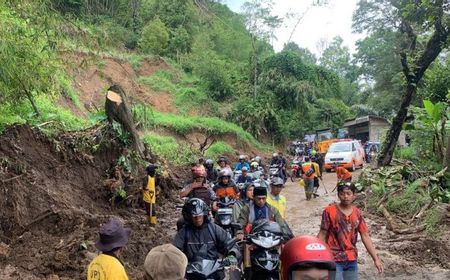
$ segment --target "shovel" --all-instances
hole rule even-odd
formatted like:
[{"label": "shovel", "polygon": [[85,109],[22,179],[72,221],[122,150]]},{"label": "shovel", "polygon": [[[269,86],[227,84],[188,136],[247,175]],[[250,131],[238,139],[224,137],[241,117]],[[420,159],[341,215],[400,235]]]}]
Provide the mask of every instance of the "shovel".
[{"label": "shovel", "polygon": [[323,186],[325,190],[325,193],[328,194],[328,192],[324,183],[322,179],[319,180],[321,181]]},{"label": "shovel", "polygon": [[[153,196],[155,195],[153,191],[149,191],[150,197],[151,202],[153,200]],[[148,216],[152,217],[153,216],[152,213],[153,203],[150,203],[150,215]]]}]

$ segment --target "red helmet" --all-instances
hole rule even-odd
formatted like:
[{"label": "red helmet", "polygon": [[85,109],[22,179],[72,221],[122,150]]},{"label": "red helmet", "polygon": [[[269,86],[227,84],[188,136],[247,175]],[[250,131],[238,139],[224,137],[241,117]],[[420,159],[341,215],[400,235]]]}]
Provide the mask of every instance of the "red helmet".
[{"label": "red helmet", "polygon": [[281,274],[283,280],[292,280],[292,271],[294,271],[303,268],[309,268],[314,267],[335,271],[335,262],[331,251],[326,243],[316,237],[310,236],[299,236],[292,239],[286,243],[281,253],[280,259],[281,261]]},{"label": "red helmet", "polygon": [[205,177],[206,175],[206,171],[202,168],[195,166],[191,169],[192,171],[193,177],[196,178],[201,177]]}]

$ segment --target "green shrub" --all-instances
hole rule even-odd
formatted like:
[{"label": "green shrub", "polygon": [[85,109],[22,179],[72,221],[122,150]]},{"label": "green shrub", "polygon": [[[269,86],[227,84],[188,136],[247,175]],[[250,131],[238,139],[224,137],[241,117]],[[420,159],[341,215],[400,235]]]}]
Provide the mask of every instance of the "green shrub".
[{"label": "green shrub", "polygon": [[166,113],[154,112],[154,116],[155,126],[166,127],[174,130],[180,134],[186,134],[195,130],[215,135],[226,134],[233,134],[240,140],[259,149],[267,149],[267,147],[258,142],[253,136],[234,123],[227,122],[215,117],[199,117],[195,116],[191,117],[182,116]]},{"label": "green shrub", "polygon": [[132,107],[132,113],[134,122],[137,126],[141,126],[146,129],[150,129],[150,128],[154,127],[155,122],[154,121],[153,110],[149,107],[142,103],[140,103]]},{"label": "green shrub", "polygon": [[141,50],[145,53],[151,53],[159,55],[162,55],[165,51],[168,45],[169,41],[169,32],[167,28],[163,22],[157,17],[151,21],[143,28],[140,40],[139,41],[139,46]]},{"label": "green shrub", "polygon": [[167,136],[162,136],[154,134],[148,134],[143,137],[143,141],[149,145],[151,151],[162,158],[176,165],[190,165],[198,157],[198,153],[189,145],[185,142],[180,145],[177,142],[173,137]]},{"label": "green shrub", "polygon": [[437,208],[433,208],[428,210],[424,218],[426,226],[426,230],[427,234],[434,236],[438,236],[441,232],[442,226],[442,222],[445,217],[445,216],[442,211],[441,211]]},{"label": "green shrub", "polygon": [[407,187],[406,191],[400,195],[394,196],[389,197],[388,201],[386,205],[387,209],[392,212],[398,214],[409,215],[409,216],[413,215],[419,211],[425,204],[429,202],[430,197],[426,195],[420,191],[420,184],[414,183]]},{"label": "green shrub", "polygon": [[72,82],[65,73],[57,73],[56,78],[65,95],[73,102],[78,109],[83,110],[84,110],[84,108],[79,99],[78,94],[75,90],[72,84]]},{"label": "green shrub", "polygon": [[159,92],[163,92],[176,93],[177,89],[177,87],[172,81],[173,76],[170,72],[162,70],[160,70],[156,72],[156,73],[149,77],[141,77],[137,80],[148,85],[155,91]]},{"label": "green shrub", "polygon": [[395,149],[394,154],[395,157],[408,160],[417,160],[417,152],[415,148],[411,147],[402,147],[404,148],[399,148]]},{"label": "green shrub", "polygon": [[231,146],[226,143],[221,141],[217,141],[207,149],[205,153],[205,157],[213,159],[217,159],[219,156],[224,155],[230,155],[234,154],[235,151],[234,150]]}]

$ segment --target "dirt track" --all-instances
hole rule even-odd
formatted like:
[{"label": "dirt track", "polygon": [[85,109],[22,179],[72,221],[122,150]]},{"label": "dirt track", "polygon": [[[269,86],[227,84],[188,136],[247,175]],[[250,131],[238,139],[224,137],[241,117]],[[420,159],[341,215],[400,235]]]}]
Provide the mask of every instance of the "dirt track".
[{"label": "dirt track", "polygon": [[[362,242],[358,241],[360,279],[450,279],[450,270],[441,268],[440,266],[434,263],[427,263],[428,259],[431,261],[433,252],[439,251],[433,245],[426,242],[418,244],[406,241],[405,242],[389,243],[383,240],[389,239],[390,233],[386,229],[382,220],[378,223],[376,222],[377,218],[372,216],[366,216],[366,221],[368,224],[372,239],[377,251],[385,266],[385,271],[384,275],[378,275],[371,259],[364,247]],[[323,176],[323,181],[329,193],[326,195],[322,184],[318,191],[320,197],[307,202],[305,198],[304,190],[297,182],[293,183],[289,180],[286,187],[282,192],[287,198],[287,220],[296,235],[317,235],[319,230],[322,211],[325,206],[337,200],[336,192],[331,193],[336,183],[336,175],[333,173],[325,173]],[[416,258],[424,258],[424,264],[418,266]],[[442,267],[448,267],[445,262]],[[359,175],[359,170],[354,175]],[[428,243],[428,247],[423,246]],[[414,262],[410,261],[414,258]]]}]

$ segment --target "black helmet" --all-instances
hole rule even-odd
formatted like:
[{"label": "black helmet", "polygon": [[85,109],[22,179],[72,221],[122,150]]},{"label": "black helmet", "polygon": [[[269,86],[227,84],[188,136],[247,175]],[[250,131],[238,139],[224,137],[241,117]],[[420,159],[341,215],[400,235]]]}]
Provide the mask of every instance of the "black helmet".
[{"label": "black helmet", "polygon": [[198,216],[203,215],[206,222],[206,220],[208,216],[209,208],[206,203],[202,200],[198,198],[190,198],[184,205],[182,209],[182,213],[184,220],[186,223],[191,224],[192,222],[192,217],[194,216]]},{"label": "black helmet", "polygon": [[207,159],[205,163],[207,165],[213,165],[214,163],[212,159]]}]

